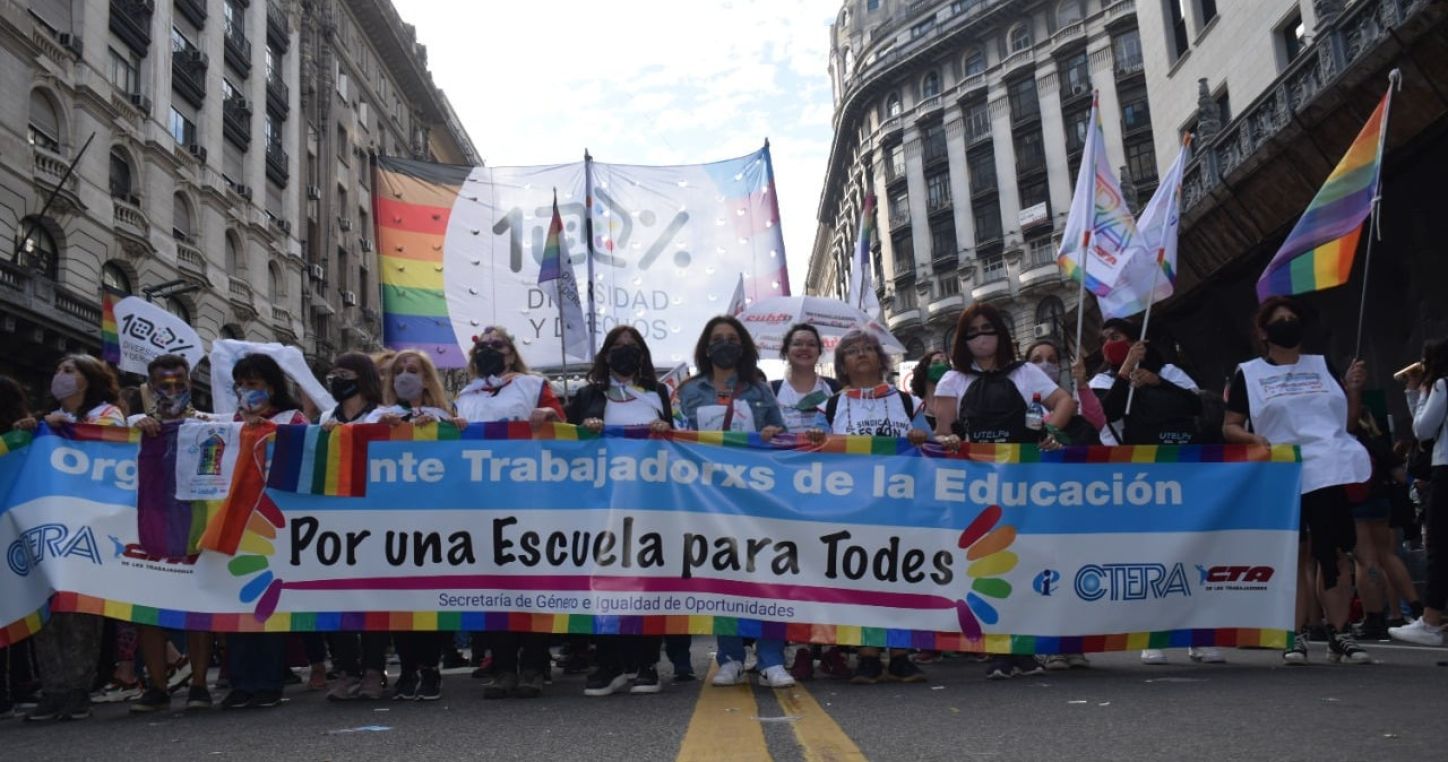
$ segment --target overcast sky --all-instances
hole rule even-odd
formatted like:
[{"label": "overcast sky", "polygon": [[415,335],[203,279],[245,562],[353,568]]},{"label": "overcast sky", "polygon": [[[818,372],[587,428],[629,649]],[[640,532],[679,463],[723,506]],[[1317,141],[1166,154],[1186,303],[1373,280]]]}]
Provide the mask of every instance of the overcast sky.
[{"label": "overcast sky", "polygon": [[529,3],[449,0],[393,0],[403,18],[417,27],[419,41],[426,45],[435,83],[444,89],[481,156],[493,167],[580,161],[586,147],[597,161],[640,164],[702,163],[751,153],[770,138],[792,289],[801,294],[816,225],[814,218],[830,142],[831,97],[828,75],[829,24],[840,9],[840,0],[618,0],[614,1],[544,0]]}]

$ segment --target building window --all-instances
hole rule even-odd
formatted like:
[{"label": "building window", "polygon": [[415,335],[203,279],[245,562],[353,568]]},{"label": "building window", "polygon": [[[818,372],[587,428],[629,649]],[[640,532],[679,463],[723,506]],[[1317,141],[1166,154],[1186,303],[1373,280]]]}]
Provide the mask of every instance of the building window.
[{"label": "building window", "polygon": [[887,118],[896,117],[900,115],[902,110],[901,102],[898,94],[893,93],[887,97],[885,108],[885,114]]},{"label": "building window", "polygon": [[265,50],[264,59],[264,69],[267,82],[272,83],[276,83],[281,81],[276,52],[268,45]]},{"label": "building window", "polygon": [[131,94],[140,92],[140,81],[139,62],[135,55],[128,51],[123,52],[113,48],[109,48],[110,80],[115,87],[124,93]]},{"label": "building window", "polygon": [[852,75],[854,67],[854,58],[852,50],[847,48],[844,52],[843,57],[843,62],[842,66],[844,79],[848,79]]},{"label": "building window", "polygon": [[1197,0],[1199,13],[1198,16],[1200,27],[1204,29],[1208,24],[1216,18],[1217,14],[1216,0]]},{"label": "building window", "polygon": [[1090,112],[1089,108],[1082,108],[1066,113],[1064,117],[1067,149],[1069,153],[1076,153],[1083,150],[1089,134],[1089,126]]},{"label": "building window", "polygon": [[268,296],[271,302],[275,305],[280,306],[282,300],[285,296],[285,283],[284,278],[278,265],[274,261],[268,265]]},{"label": "building window", "polygon": [[1015,53],[1029,49],[1032,45],[1032,38],[1029,24],[1024,22],[1012,27],[1008,35],[1008,45],[1010,52]]},{"label": "building window", "polygon": [[1291,17],[1279,28],[1277,33],[1284,55],[1284,63],[1292,63],[1301,53],[1305,44],[1305,27],[1303,23],[1301,13],[1297,12]]},{"label": "building window", "polygon": [[923,158],[926,163],[930,163],[947,160],[947,146],[944,126],[940,123],[935,123],[924,128],[922,138]]},{"label": "building window", "polygon": [[1135,29],[1131,29],[1113,37],[1112,46],[1115,70],[1118,75],[1125,75],[1141,71],[1143,67],[1143,63],[1139,31]]},{"label": "building window", "polygon": [[1162,0],[1166,6],[1169,37],[1171,44],[1171,56],[1174,61],[1187,53],[1190,45],[1184,11],[1182,5],[1186,0]]},{"label": "building window", "polygon": [[872,12],[878,10],[880,4],[880,0],[867,0],[866,7],[867,12]]},{"label": "building window", "polygon": [[1060,63],[1063,74],[1060,79],[1063,97],[1084,95],[1090,92],[1090,80],[1087,54],[1084,49]]},{"label": "building window", "polygon": [[102,285],[105,290],[118,294],[128,295],[133,293],[130,280],[126,273],[117,263],[107,262],[102,266]]},{"label": "building window", "polygon": [[54,278],[59,260],[57,243],[50,232],[42,223],[40,219],[33,217],[27,217],[21,221],[20,229],[25,236],[17,254],[16,264],[29,268],[47,277]]},{"label": "building window", "polygon": [[914,270],[913,238],[907,234],[892,238],[894,263],[894,271],[897,276],[911,274]]},{"label": "building window", "polygon": [[170,116],[169,130],[174,139],[184,147],[196,144],[196,132],[195,125],[173,106]]},{"label": "building window", "polygon": [[1151,125],[1150,113],[1147,95],[1144,89],[1121,93],[1122,111],[1122,125],[1124,133],[1131,133],[1141,129],[1149,129]]},{"label": "building window", "polygon": [[892,228],[908,225],[910,221],[910,215],[908,193],[902,189],[889,194],[889,219]]},{"label": "building window", "polygon": [[896,143],[887,148],[886,180],[891,182],[905,177],[906,168],[903,143]]},{"label": "building window", "polygon": [[954,273],[948,273],[937,280],[939,297],[942,298],[959,295],[959,280]]},{"label": "building window", "polygon": [[1127,171],[1132,183],[1139,187],[1145,185],[1154,185],[1157,179],[1157,173],[1153,142],[1149,140],[1126,143],[1125,148]]},{"label": "building window", "polygon": [[176,240],[186,242],[192,240],[195,236],[193,217],[190,204],[184,195],[178,192],[173,197],[173,236]]},{"label": "building window", "polygon": [[919,38],[930,32],[934,25],[935,20],[933,16],[917,23],[912,26],[910,31],[912,40]]},{"label": "building window", "polygon": [[1039,205],[1045,205],[1047,209],[1045,222],[1049,222],[1049,203],[1047,183],[1045,177],[1022,184],[1019,192],[1020,200],[1020,209],[1026,210]]},{"label": "building window", "polygon": [[192,323],[192,318],[190,309],[185,302],[178,297],[173,296],[166,299],[166,309],[174,315],[180,318],[184,322],[188,324]]},{"label": "building window", "polygon": [[1229,94],[1225,84],[1222,90],[1214,99],[1221,125],[1225,125],[1231,122],[1231,112]]},{"label": "building window", "polygon": [[227,233],[225,240],[225,265],[228,272],[234,277],[246,271],[245,260],[241,253],[239,244],[234,233]]},{"label": "building window", "polygon": [[928,210],[933,212],[949,208],[951,204],[951,194],[948,171],[939,171],[926,176],[927,188],[927,200]]},{"label": "building window", "polygon": [[1078,22],[1082,20],[1082,16],[1080,0],[1060,0],[1057,6],[1056,16],[1058,28]]},{"label": "building window", "polygon": [[905,287],[896,291],[895,298],[895,313],[905,312],[917,309],[917,299],[913,288],[909,287]]},{"label": "building window", "polygon": [[280,148],[282,144],[282,131],[271,113],[267,113],[264,120],[264,134],[267,148]]},{"label": "building window", "polygon": [[957,252],[954,223],[948,216],[931,225],[930,231],[931,235],[932,258],[935,260],[954,259]]},{"label": "building window", "polygon": [[999,241],[1002,236],[1002,230],[999,205],[995,198],[991,200],[977,203],[973,208],[973,215],[977,248],[989,242]]},{"label": "building window", "polygon": [[985,145],[970,151],[967,155],[967,164],[972,196],[996,190],[997,180],[993,151],[991,146]]},{"label": "building window", "polygon": [[968,141],[972,142],[990,137],[992,128],[989,110],[989,103],[982,101],[968,107],[966,111],[966,128]]},{"label": "building window", "polygon": [[1019,122],[1037,117],[1040,109],[1035,80],[1033,76],[1027,76],[1008,84],[1008,94],[1013,122]]},{"label": "building window", "polygon": [[125,154],[119,149],[113,148],[110,153],[109,164],[109,183],[110,195],[114,198],[126,199],[132,195],[133,189],[132,168]]},{"label": "building window", "polygon": [[979,49],[974,49],[966,53],[963,63],[963,70],[964,76],[969,77],[982,74],[986,71],[986,61],[984,53]]},{"label": "building window", "polygon": [[1033,268],[1056,262],[1054,249],[1051,237],[1047,236],[1036,238],[1027,243],[1027,267]]},{"label": "building window", "polygon": [[1003,254],[995,254],[981,257],[979,262],[981,273],[980,281],[981,285],[1005,280],[1007,276],[1007,271]]},{"label": "building window", "polygon": [[244,39],[245,22],[243,9],[239,8],[235,0],[224,0],[223,6],[224,31],[226,36],[235,39]]},{"label": "building window", "polygon": [[221,338],[236,340],[242,340],[245,338],[244,331],[239,327],[233,324],[225,324],[221,330]]},{"label": "building window", "polygon": [[28,130],[27,134],[30,145],[56,153],[60,153],[60,123],[55,106],[46,94],[37,89],[31,91]]},{"label": "building window", "polygon": [[1041,171],[1045,169],[1045,159],[1042,135],[1038,130],[1032,129],[1016,135],[1014,143],[1017,174],[1022,175]]},{"label": "building window", "polygon": [[933,71],[926,74],[922,81],[921,90],[921,94],[922,98],[928,98],[939,95],[940,91],[940,77],[938,72]]}]

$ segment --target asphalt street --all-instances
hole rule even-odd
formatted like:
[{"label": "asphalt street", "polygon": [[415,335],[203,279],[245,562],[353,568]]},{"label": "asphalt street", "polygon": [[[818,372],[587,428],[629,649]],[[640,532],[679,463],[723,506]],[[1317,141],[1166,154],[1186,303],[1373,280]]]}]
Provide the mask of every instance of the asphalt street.
[{"label": "asphalt street", "polygon": [[[1092,655],[1092,668],[987,683],[980,664],[962,657],[927,665],[928,684],[857,686],[823,677],[791,689],[713,688],[700,682],[668,686],[656,696],[583,697],[581,676],[556,675],[542,699],[488,701],[466,672],[446,676],[443,700],[434,703],[326,702],[320,694],[293,686],[283,707],[193,714],[173,713],[130,717],[124,704],[97,705],[93,719],[35,726],[12,719],[0,721],[0,760],[107,759],[117,754],[146,759],[341,760],[472,759],[607,760],[736,759],[817,760],[1143,760],[1147,759],[1416,760],[1448,758],[1448,668],[1435,665],[1448,651],[1366,643],[1378,663],[1358,666],[1329,666],[1322,644],[1314,644],[1309,667],[1282,667],[1277,651],[1228,651],[1227,665],[1193,665],[1178,651],[1167,666],[1142,666],[1134,653]],[[707,667],[713,639],[695,638],[694,658],[701,675]]]}]

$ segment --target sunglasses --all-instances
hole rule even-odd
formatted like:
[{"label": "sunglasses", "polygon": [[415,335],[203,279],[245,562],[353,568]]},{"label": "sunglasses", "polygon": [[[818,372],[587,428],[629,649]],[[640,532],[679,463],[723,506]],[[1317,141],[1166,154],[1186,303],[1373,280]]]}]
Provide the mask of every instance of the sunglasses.
[{"label": "sunglasses", "polygon": [[482,341],[477,342],[477,347],[487,347],[500,352],[507,351],[509,347],[508,343],[503,340],[496,340]]},{"label": "sunglasses", "polygon": [[982,336],[994,336],[998,333],[993,329],[984,329],[979,331],[966,333],[964,337],[966,341],[970,341]]}]

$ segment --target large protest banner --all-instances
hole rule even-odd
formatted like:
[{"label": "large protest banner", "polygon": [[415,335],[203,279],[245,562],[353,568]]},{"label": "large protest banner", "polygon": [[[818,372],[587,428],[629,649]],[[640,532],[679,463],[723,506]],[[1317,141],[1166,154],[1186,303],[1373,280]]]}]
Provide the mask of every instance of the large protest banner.
[{"label": "large protest banner", "polygon": [[693,357],[694,328],[724,310],[741,273],[750,299],[789,294],[789,280],[768,147],[747,156],[706,164],[659,167],[620,165],[592,161],[533,167],[465,167],[383,157],[378,163],[376,215],[384,315],[384,342],[389,348],[424,348],[440,367],[464,367],[472,338],[491,326],[502,326],[518,338],[521,355],[533,367],[558,367],[561,362],[559,311],[537,283],[555,192],[564,223],[560,243],[566,262],[573,265],[596,345],[586,355],[568,354],[569,363],[588,363],[606,331],[621,323],[633,324],[647,340],[655,360],[670,367]]},{"label": "large protest banner", "polygon": [[1299,469],[1295,448],[1179,447],[1078,448],[1049,453],[1022,446],[968,446],[956,457],[912,447],[902,440],[841,436],[818,448],[765,445],[756,435],[677,432],[662,438],[610,430],[598,438],[569,425],[500,424],[391,428],[385,441],[313,427],[278,427],[267,493],[278,509],[252,514],[234,557],[211,552],[167,558],[148,556],[137,542],[135,436],[83,426],[42,433],[0,459],[0,547],[6,548],[6,567],[0,575],[0,642],[22,639],[40,626],[46,609],[90,612],[137,622],[220,631],[430,630],[733,634],[818,642],[997,652],[1052,653],[1201,645],[1283,647],[1293,622]]}]

